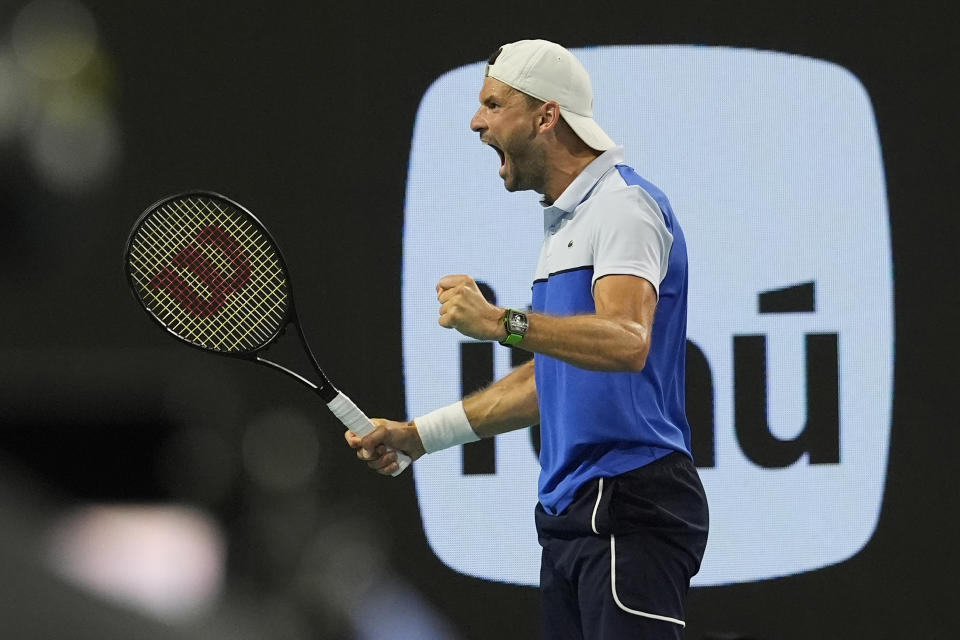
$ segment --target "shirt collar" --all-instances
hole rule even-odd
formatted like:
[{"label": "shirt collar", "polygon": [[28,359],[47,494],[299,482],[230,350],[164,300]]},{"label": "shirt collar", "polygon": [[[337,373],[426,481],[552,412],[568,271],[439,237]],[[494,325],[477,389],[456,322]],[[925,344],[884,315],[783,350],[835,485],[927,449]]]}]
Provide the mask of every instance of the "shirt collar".
[{"label": "shirt collar", "polygon": [[622,146],[618,146],[605,151],[584,168],[562,193],[551,206],[541,201],[541,204],[544,208],[544,232],[548,231],[562,218],[570,214],[586,199],[602,177],[614,166],[623,162],[624,155]]}]

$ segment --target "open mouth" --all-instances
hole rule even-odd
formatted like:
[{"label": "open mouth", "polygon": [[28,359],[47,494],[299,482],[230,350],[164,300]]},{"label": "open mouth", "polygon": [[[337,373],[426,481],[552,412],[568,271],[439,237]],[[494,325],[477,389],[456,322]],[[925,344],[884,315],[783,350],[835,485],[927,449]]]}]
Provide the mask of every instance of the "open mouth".
[{"label": "open mouth", "polygon": [[505,155],[503,151],[496,145],[485,140],[480,140],[485,144],[491,147],[497,154],[499,158],[501,167],[505,164]]},{"label": "open mouth", "polygon": [[497,153],[499,157],[501,166],[505,165],[505,155],[503,151],[499,148],[493,145],[491,145],[492,147]]}]

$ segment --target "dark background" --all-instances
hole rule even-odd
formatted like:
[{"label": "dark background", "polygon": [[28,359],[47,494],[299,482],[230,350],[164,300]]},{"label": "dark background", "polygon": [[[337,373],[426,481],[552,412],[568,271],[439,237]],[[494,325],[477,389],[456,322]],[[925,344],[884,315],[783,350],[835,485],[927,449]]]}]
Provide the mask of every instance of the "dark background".
[{"label": "dark background", "polygon": [[[537,591],[471,579],[450,571],[432,555],[421,529],[411,474],[388,480],[365,471],[342,445],[341,429],[316,398],[278,375],[181,348],[149,323],[133,301],[122,278],[121,251],[130,225],[147,204],[168,193],[197,187],[227,193],[270,222],[296,280],[298,308],[318,357],[330,374],[370,415],[405,416],[400,351],[400,254],[407,158],[416,108],[430,82],[447,70],[482,59],[502,43],[528,37],[546,37],[570,47],[615,44],[701,44],[776,50],[832,61],[852,71],[863,83],[875,109],[887,181],[895,281],[895,396],[887,488],[877,532],[861,554],[839,565],[792,578],[693,590],[689,599],[688,638],[724,632],[759,638],[953,638],[959,634],[958,495],[953,483],[958,441],[954,405],[957,310],[956,16],[952,5],[754,2],[626,3],[261,3],[257,2],[123,3],[88,0],[103,57],[92,83],[113,112],[120,133],[118,154],[109,174],[73,191],[52,189],[28,161],[24,137],[0,138],[0,490],[4,550],[0,581],[0,626],[16,637],[78,637],[78,628],[100,629],[89,637],[203,637],[364,638],[363,621],[390,629],[383,613],[405,605],[378,595],[378,585],[393,585],[445,621],[435,637],[527,638],[536,636]],[[87,503],[176,503],[196,506],[219,522],[227,541],[227,580],[218,604],[199,617],[168,627],[91,598],[54,578],[42,560],[42,537],[59,513]],[[279,405],[316,421],[319,464],[310,481],[286,492],[260,486],[244,472],[242,440],[251,416],[266,415]],[[318,599],[302,586],[320,572],[362,604],[346,604],[330,593]],[[25,3],[0,2],[0,29],[10,26]]]}]

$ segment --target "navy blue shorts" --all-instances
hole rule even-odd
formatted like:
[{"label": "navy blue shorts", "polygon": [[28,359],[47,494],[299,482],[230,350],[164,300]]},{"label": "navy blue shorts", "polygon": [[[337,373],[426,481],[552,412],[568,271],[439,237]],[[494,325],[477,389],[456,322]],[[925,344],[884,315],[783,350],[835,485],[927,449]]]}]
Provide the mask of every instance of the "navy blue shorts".
[{"label": "navy blue shorts", "polygon": [[706,497],[695,466],[687,455],[672,453],[654,462],[622,475],[590,481],[579,489],[572,504],[558,516],[549,516],[538,503],[535,518],[542,551],[540,586],[542,604],[541,623],[543,638],[552,640],[683,639],[685,600],[691,577],[697,573],[707,543],[708,513]]}]

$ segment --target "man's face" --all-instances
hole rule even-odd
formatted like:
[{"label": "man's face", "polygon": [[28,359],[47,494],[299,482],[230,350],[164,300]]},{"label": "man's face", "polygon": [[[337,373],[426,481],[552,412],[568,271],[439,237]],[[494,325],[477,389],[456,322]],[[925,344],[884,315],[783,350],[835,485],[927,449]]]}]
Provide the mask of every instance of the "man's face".
[{"label": "man's face", "polygon": [[471,129],[479,134],[482,142],[491,146],[497,151],[501,163],[499,174],[504,181],[505,188],[509,191],[534,190],[542,193],[545,180],[545,166],[542,149],[537,142],[538,126],[538,110],[530,105],[523,94],[502,82],[488,76],[484,81],[479,97],[481,105],[470,122]]}]

